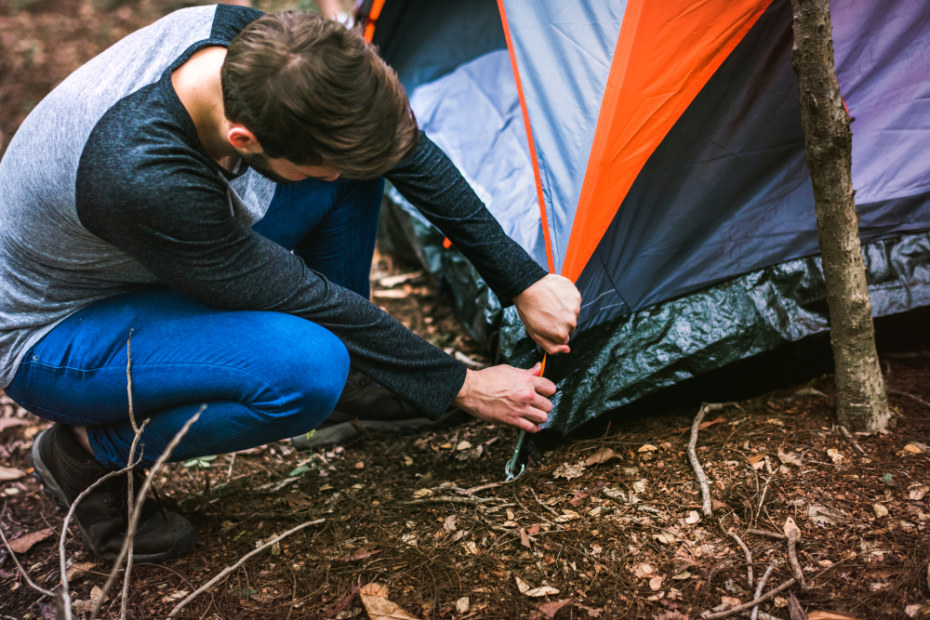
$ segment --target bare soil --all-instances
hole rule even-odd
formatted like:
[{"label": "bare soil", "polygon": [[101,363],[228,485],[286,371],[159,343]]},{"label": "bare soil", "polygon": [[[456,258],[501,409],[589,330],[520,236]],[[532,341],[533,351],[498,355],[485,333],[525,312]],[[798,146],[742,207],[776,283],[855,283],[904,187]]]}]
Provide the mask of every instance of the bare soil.
[{"label": "bare soil", "polygon": [[[201,585],[265,541],[302,523],[321,520],[255,555],[178,613],[179,618],[369,618],[361,588],[374,582],[388,587],[387,598],[417,618],[692,618],[752,601],[759,580],[771,565],[765,592],[793,578],[784,531],[790,517],[801,531],[796,555],[807,587],[796,583],[761,605],[762,612],[776,618],[930,618],[930,505],[930,351],[883,354],[883,368],[899,423],[891,433],[846,437],[835,427],[831,376],[710,411],[698,436],[696,453],[708,476],[714,516],[702,514],[702,496],[686,451],[697,408],[604,417],[572,437],[536,446],[528,472],[506,484],[503,470],[514,449],[515,432],[474,422],[413,436],[370,433],[340,447],[298,452],[286,441],[210,460],[173,464],[155,478],[162,500],[191,518],[201,539],[192,555],[162,565],[135,566],[128,601],[129,618],[160,618]],[[104,4],[81,0],[0,0],[0,126],[6,139],[42,94],[108,42],[165,12],[169,3],[149,1]],[[32,479],[28,452],[35,435],[47,425],[0,395],[0,529],[22,549],[16,556],[39,586],[54,590],[59,580],[57,541],[64,515]],[[465,335],[446,303],[423,274],[380,255],[373,271],[374,300],[433,343],[485,365],[488,356]],[[0,618],[54,618],[55,603],[28,586],[5,547],[0,553]],[[110,570],[85,551],[73,526],[65,548],[74,599],[85,604]],[[102,617],[119,617],[119,597],[112,591]]]}]

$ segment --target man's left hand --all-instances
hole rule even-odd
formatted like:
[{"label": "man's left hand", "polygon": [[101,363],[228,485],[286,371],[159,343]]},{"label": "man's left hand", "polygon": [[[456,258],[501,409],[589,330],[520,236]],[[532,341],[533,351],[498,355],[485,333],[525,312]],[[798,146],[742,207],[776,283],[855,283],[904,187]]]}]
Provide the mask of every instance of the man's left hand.
[{"label": "man's left hand", "polygon": [[526,289],[514,298],[514,303],[527,332],[533,340],[539,344],[547,354],[567,353],[571,350],[567,344],[576,326],[581,304],[581,295],[572,281],[560,275],[548,274]]}]

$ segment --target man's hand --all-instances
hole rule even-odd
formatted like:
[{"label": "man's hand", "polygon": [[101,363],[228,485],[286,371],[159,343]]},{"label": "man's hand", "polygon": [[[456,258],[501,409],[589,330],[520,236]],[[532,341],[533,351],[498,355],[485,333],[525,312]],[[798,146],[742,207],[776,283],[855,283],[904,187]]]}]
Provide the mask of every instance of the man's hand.
[{"label": "man's hand", "polygon": [[556,386],[552,381],[539,376],[540,364],[537,363],[532,369],[521,369],[506,365],[493,366],[479,371],[468,370],[464,384],[453,402],[455,406],[480,419],[513,426],[535,434],[539,429],[539,425],[545,422],[553,406],[548,398],[556,392]]},{"label": "man's hand", "polygon": [[542,347],[547,354],[567,353],[570,351],[568,342],[576,326],[581,304],[581,295],[571,280],[557,274],[548,274],[515,297],[514,302],[520,317],[530,337]]}]

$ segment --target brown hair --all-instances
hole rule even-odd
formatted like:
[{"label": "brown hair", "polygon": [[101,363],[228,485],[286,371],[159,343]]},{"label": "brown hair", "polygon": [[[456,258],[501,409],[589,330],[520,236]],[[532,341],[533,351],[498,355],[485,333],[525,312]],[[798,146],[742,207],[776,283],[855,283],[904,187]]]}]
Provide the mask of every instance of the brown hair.
[{"label": "brown hair", "polygon": [[249,25],[230,43],[221,74],[225,114],[229,121],[242,124],[255,134],[266,155],[304,165],[330,164],[348,178],[371,178],[383,175],[405,156],[417,142],[418,130],[405,93],[395,74],[360,35],[339,24],[312,13],[291,11],[262,17]]}]

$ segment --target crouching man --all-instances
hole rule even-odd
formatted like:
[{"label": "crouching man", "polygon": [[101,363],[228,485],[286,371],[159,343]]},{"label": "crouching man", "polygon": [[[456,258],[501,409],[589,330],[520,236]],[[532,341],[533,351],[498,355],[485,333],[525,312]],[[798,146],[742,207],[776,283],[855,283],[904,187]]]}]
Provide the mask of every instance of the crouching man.
[{"label": "crouching man", "polygon": [[[207,407],[171,455],[176,460],[243,449],[303,433],[325,420],[342,394],[351,365],[424,414],[436,418],[452,405],[478,418],[535,432],[546,420],[556,386],[533,370],[501,365],[474,372],[414,335],[368,300],[368,280],[384,178],[388,179],[467,255],[504,304],[515,303],[530,335],[549,353],[566,352],[581,300],[572,282],[547,274],[507,237],[445,155],[418,129],[396,76],[357,34],[308,12],[268,15],[240,6],[202,6],[178,11],[125,38],[72,74],[35,108],[15,135],[0,165],[0,384],[17,403],[56,424],[37,437],[31,456],[45,488],[64,506],[109,471],[125,467],[134,435],[128,416],[126,385],[127,342],[130,332],[134,412],[148,423],[141,440],[141,468],[150,465],[202,403]],[[115,557],[126,535],[126,477],[116,476],[90,494],[75,513],[86,543],[99,557]],[[197,536],[184,517],[147,506],[134,541],[136,561],[159,561],[189,552]]]}]

